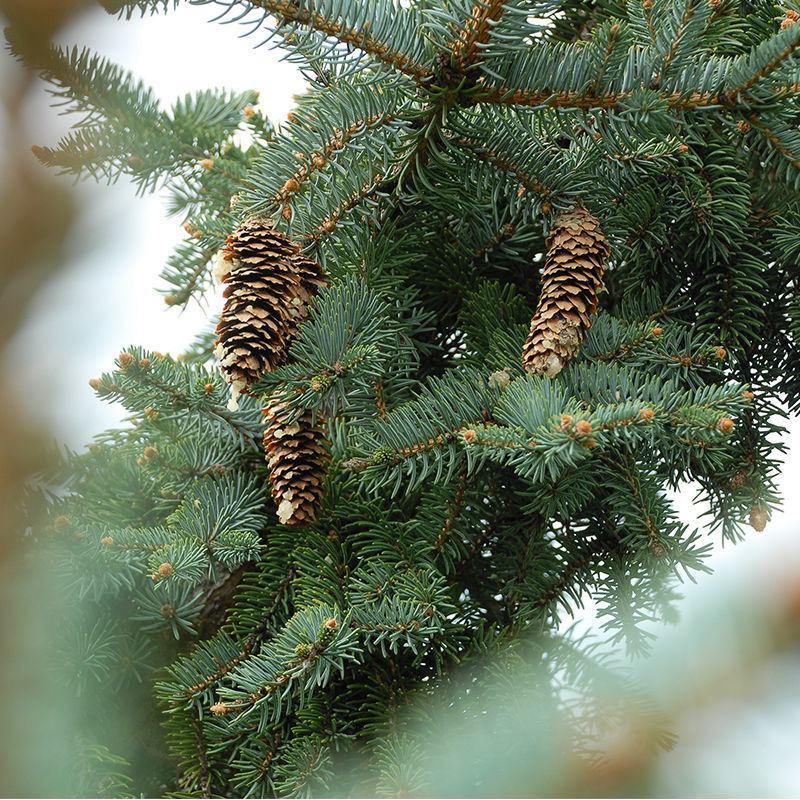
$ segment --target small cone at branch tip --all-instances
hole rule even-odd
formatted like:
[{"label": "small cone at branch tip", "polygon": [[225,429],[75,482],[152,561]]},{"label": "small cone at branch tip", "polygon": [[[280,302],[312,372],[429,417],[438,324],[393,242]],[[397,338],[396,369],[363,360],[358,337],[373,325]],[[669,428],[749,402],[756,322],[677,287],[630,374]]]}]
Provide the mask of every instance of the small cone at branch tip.
[{"label": "small cone at branch tip", "polygon": [[223,703],[216,703],[212,705],[211,704],[210,709],[211,713],[216,716],[224,716],[227,714],[228,710],[227,706]]},{"label": "small cone at branch tip", "polygon": [[547,241],[548,250],[541,278],[541,289],[539,303],[531,321],[530,331],[522,351],[522,365],[527,372],[554,378],[578,352],[598,306],[598,294],[604,288],[603,276],[609,249],[598,219],[584,208],[579,206],[556,216]]},{"label": "small cone at branch tip", "polygon": [[734,430],[735,425],[734,421],[728,417],[723,417],[718,421],[717,426],[718,430],[723,433],[729,433]]},{"label": "small cone at branch tip", "polygon": [[237,410],[239,396],[264,374],[272,371],[285,360],[289,344],[299,325],[307,315],[310,300],[325,281],[320,265],[300,254],[299,246],[264,220],[251,220],[242,225],[231,235],[218,255],[214,268],[215,276],[224,283],[225,303],[217,329],[218,337],[214,350],[222,375],[231,387],[230,410]]},{"label": "small cone at branch tip", "polygon": [[266,425],[263,440],[263,445],[268,466],[271,491],[280,524],[288,526],[300,526],[309,524],[316,520],[330,456],[324,434],[319,425],[315,424],[309,411],[303,411],[296,419],[292,419],[288,408],[283,403],[274,403],[265,410],[264,419]]},{"label": "small cone at branch tip", "polygon": [[171,577],[174,573],[174,568],[172,564],[168,562],[164,562],[159,566],[157,571],[160,578],[165,579]]},{"label": "small cone at branch tip", "polygon": [[593,429],[592,425],[589,421],[585,420],[579,420],[575,425],[575,430],[579,435],[586,436],[592,433]]},{"label": "small cone at branch tip", "polygon": [[101,387],[101,383],[100,379],[93,378],[88,381],[90,386],[94,391],[98,391]]},{"label": "small cone at branch tip", "polygon": [[100,543],[104,546],[109,547],[114,544],[113,543],[114,539],[110,536],[103,536],[100,540]]},{"label": "small cone at branch tip", "polygon": [[462,436],[464,441],[469,444],[475,441],[476,437],[476,433],[473,429],[464,430]]}]

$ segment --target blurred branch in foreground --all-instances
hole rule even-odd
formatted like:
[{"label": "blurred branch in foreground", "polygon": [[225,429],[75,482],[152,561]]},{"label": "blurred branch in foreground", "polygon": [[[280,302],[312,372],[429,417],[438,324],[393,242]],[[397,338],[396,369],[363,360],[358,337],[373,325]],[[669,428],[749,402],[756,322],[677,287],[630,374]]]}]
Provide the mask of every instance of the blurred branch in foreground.
[{"label": "blurred branch in foreground", "polygon": [[[397,732],[379,744],[383,791],[386,796],[498,797],[656,797],[674,794],[676,784],[665,785],[664,772],[681,766],[681,756],[665,753],[677,743],[673,731],[696,732],[700,715],[719,706],[728,711],[720,737],[742,724],[740,703],[758,704],[765,677],[776,660],[795,657],[800,650],[800,580],[783,565],[776,564],[753,580],[745,592],[738,582],[689,608],[691,617],[663,635],[665,643],[649,658],[632,662],[594,650],[590,637],[550,637],[516,642],[511,648],[478,664],[466,664],[448,693],[431,706],[430,700],[417,705],[394,726]],[[731,764],[731,771],[740,774],[759,761],[756,751],[749,763]],[[572,663],[571,674],[551,674],[551,664]],[[568,660],[556,655],[565,647],[574,650]],[[685,776],[683,789],[692,794],[691,777]],[[712,742],[699,741],[701,749]]]},{"label": "blurred branch in foreground", "polygon": [[[30,101],[38,87],[36,75],[18,68],[4,48],[0,56],[0,142],[4,155],[0,181],[0,251],[0,372],[3,388],[0,392],[0,619],[0,646],[4,655],[0,669],[0,687],[5,698],[0,721],[0,795],[9,796],[56,793],[65,789],[62,778],[66,757],[63,742],[75,728],[75,700],[69,700],[42,672],[49,667],[40,656],[47,642],[46,619],[58,602],[47,573],[25,556],[28,536],[19,510],[24,488],[31,475],[48,465],[48,434],[30,419],[20,401],[25,392],[46,391],[46,387],[21,387],[19,375],[10,374],[6,348],[21,324],[35,295],[66,260],[64,247],[76,218],[77,206],[70,186],[55,179],[37,164],[31,152]],[[46,48],[50,37],[88,2],[84,0],[0,0],[0,24],[12,24],[33,50]]]}]

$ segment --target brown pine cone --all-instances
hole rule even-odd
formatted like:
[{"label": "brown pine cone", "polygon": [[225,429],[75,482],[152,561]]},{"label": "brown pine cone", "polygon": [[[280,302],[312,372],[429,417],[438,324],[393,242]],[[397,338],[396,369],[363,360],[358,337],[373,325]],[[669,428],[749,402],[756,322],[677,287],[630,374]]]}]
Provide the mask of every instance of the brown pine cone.
[{"label": "brown pine cone", "polygon": [[279,523],[289,526],[299,526],[309,524],[315,520],[322,495],[329,455],[324,434],[319,426],[313,423],[311,412],[304,411],[292,421],[287,407],[278,401],[264,410],[266,425],[263,442]]},{"label": "brown pine cone", "polygon": [[226,300],[217,330],[219,336],[215,349],[221,372],[231,387],[232,394],[230,407],[235,410],[238,395],[267,372],[273,371],[285,358],[291,338],[307,314],[310,299],[325,282],[321,268],[317,263],[301,255],[297,245],[266,221],[252,220],[245,223],[229,237],[219,256],[215,273],[226,285],[224,296]]},{"label": "brown pine cone", "polygon": [[547,240],[548,250],[544,269],[539,304],[531,322],[530,332],[522,352],[523,369],[534,374],[544,374],[554,378],[580,348],[598,305],[598,293],[603,287],[604,263],[610,252],[598,219],[585,209],[579,206],[557,215]]}]

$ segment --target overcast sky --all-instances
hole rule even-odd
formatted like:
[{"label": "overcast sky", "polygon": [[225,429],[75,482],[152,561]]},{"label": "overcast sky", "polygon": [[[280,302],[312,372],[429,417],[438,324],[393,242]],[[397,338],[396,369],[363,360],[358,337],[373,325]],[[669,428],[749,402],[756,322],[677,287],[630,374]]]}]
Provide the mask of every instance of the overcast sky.
[{"label": "overcast sky", "polygon": [[[49,383],[50,391],[28,391],[26,401],[33,411],[47,421],[59,439],[79,449],[96,433],[120,420],[121,409],[98,402],[86,382],[110,367],[116,354],[129,343],[178,354],[205,323],[205,312],[196,305],[181,314],[167,308],[153,289],[169,252],[183,234],[177,219],[166,217],[161,197],[136,198],[130,185],[122,181],[111,187],[82,184],[87,211],[73,236],[71,262],[39,296],[10,353],[12,374],[25,374],[21,384],[28,389]],[[186,6],[168,15],[123,22],[97,11],[89,13],[60,36],[62,43],[87,45],[127,67],[151,85],[167,105],[184,92],[211,87],[259,90],[263,109],[275,122],[284,119],[303,84],[295,68],[266,47],[254,49],[258,38],[238,39],[241,28],[206,23],[213,14],[211,7]],[[719,550],[712,561],[718,573],[702,579],[693,594],[714,593],[724,582],[748,580],[748,575],[771,569],[777,562],[800,567],[798,463],[800,425],[792,425],[791,453],[783,481],[787,504],[763,534],[753,534],[744,544]],[[745,721],[762,751],[763,773],[754,787],[770,785],[777,793],[800,794],[800,774],[796,766],[797,702],[784,703],[789,687],[778,687]],[[752,755],[753,736],[737,740],[734,731],[722,731],[716,722],[716,742],[695,756],[690,743],[684,746],[681,767],[712,792],[734,794],[746,777],[737,773],[735,764],[747,762],[745,750]],[[70,120],[56,117],[43,91],[28,109],[36,144],[53,144]],[[696,522],[697,513],[688,490],[677,497],[683,518]],[[793,713],[786,726],[773,724],[779,714]],[[790,678],[798,697],[796,670]],[[3,61],[2,70],[13,68]]]}]

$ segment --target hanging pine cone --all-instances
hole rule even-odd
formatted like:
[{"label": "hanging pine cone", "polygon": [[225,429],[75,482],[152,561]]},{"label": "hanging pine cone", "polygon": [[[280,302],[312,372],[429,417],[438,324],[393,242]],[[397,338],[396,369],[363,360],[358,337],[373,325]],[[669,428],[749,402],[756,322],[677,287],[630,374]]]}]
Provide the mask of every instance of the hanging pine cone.
[{"label": "hanging pine cone", "polygon": [[557,216],[547,240],[548,252],[543,272],[539,304],[531,322],[530,332],[522,351],[522,365],[529,372],[554,377],[577,352],[591,323],[591,318],[597,309],[599,292],[603,286],[604,262],[610,252],[597,218],[582,207],[576,207]]},{"label": "hanging pine cone", "polygon": [[215,349],[221,372],[231,387],[231,408],[235,411],[237,396],[265,373],[273,370],[284,360],[289,343],[299,324],[307,315],[309,300],[324,282],[322,271],[317,263],[301,255],[297,245],[265,221],[252,220],[243,224],[227,241],[220,253],[215,273],[226,285],[224,296],[226,300],[217,330],[219,336]]},{"label": "hanging pine cone", "polygon": [[281,403],[275,403],[264,410],[266,426],[263,438],[263,444],[268,465],[273,498],[275,502],[280,523],[289,526],[305,525],[315,520],[321,498],[329,455],[322,430],[313,422],[311,412],[305,411],[292,421],[287,407]]}]

